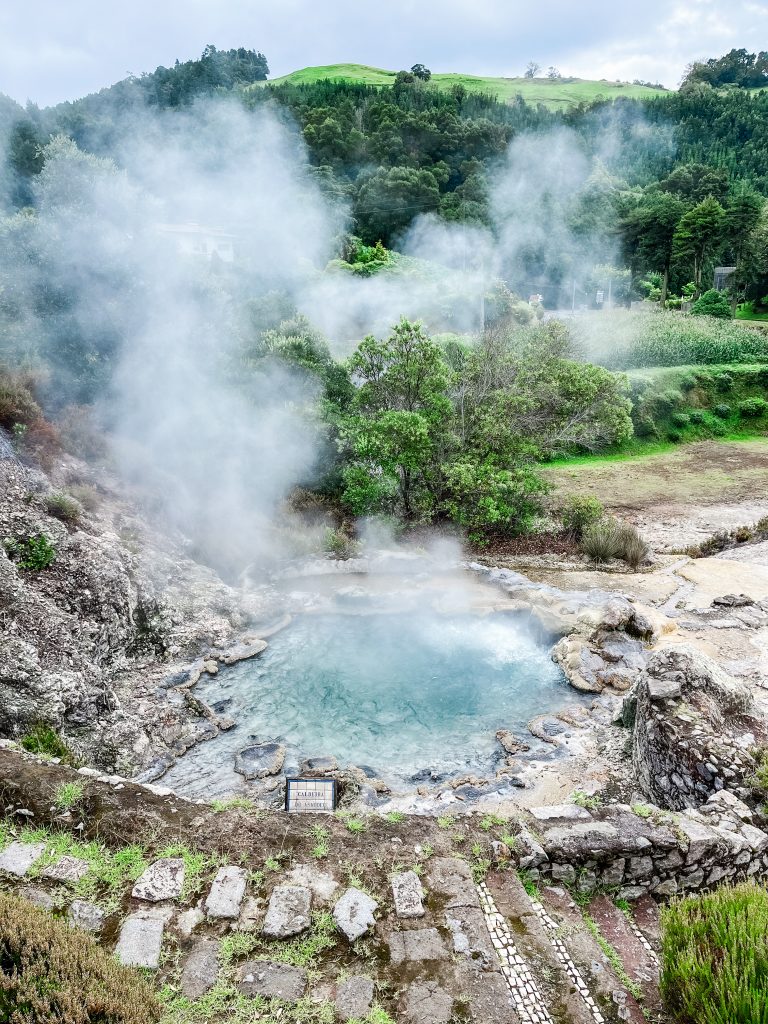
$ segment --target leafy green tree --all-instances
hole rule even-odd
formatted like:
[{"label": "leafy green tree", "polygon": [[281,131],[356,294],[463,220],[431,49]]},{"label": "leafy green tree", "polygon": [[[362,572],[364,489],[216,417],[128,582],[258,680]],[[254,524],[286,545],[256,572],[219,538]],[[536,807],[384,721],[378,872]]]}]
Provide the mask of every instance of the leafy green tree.
[{"label": "leafy green tree", "polygon": [[724,231],[726,242],[730,249],[735,270],[732,280],[731,295],[731,308],[735,309],[747,283],[748,270],[745,264],[747,255],[750,251],[752,234],[759,224],[766,201],[748,183],[741,183],[731,198],[726,209],[724,224]]},{"label": "leafy green tree", "polygon": [[432,73],[423,63],[417,63],[412,66],[410,70],[415,77],[423,81],[429,81]]},{"label": "leafy green tree", "polygon": [[708,316],[725,319],[731,319],[733,315],[731,304],[725,294],[714,289],[710,289],[702,294],[692,305],[691,310],[691,314],[699,316]]},{"label": "leafy green tree", "polygon": [[639,203],[623,219],[621,226],[626,248],[633,249],[643,270],[652,270],[661,273],[660,303],[662,307],[666,302],[668,292],[670,269],[673,257],[675,234],[679,223],[686,209],[686,205],[680,197],[672,192],[652,191],[643,195]]},{"label": "leafy green tree", "polygon": [[676,230],[673,242],[673,257],[683,266],[692,268],[692,273],[696,298],[701,292],[701,286],[704,264],[722,243],[725,217],[725,212],[719,202],[713,197],[709,196],[683,215]]},{"label": "leafy green tree", "polygon": [[432,171],[408,167],[396,167],[388,169],[380,168],[364,181],[358,194],[354,210],[361,237],[373,245],[380,239],[386,246],[390,244],[417,214],[437,210],[440,205],[440,193],[438,183]]},{"label": "leafy green tree", "polygon": [[452,375],[439,346],[425,335],[420,325],[401,319],[387,339],[365,338],[349,361],[349,371],[357,386],[350,413],[341,425],[342,439],[351,460],[345,475],[345,501],[357,515],[394,509],[408,519],[418,515],[428,517],[435,512],[440,461],[452,443],[451,428],[452,407],[449,395]]}]

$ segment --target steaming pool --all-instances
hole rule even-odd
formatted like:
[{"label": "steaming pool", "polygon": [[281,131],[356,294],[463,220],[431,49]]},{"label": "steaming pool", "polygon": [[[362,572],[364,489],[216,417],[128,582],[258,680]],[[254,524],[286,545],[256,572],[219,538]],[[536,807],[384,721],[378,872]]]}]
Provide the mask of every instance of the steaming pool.
[{"label": "steaming pool", "polygon": [[398,790],[415,787],[430,771],[440,776],[470,771],[488,772],[502,753],[494,735],[500,727],[526,735],[526,724],[534,717],[586,699],[574,691],[549,656],[551,638],[535,632],[529,622],[506,612],[480,616],[308,614],[297,618],[288,628],[273,637],[263,655],[201,679],[194,692],[221,713],[235,718],[236,727],[191,749],[167,774],[162,782],[189,796],[210,797],[246,789],[250,784],[233,770],[236,753],[253,742],[274,740],[286,745],[285,773],[295,772],[303,758],[332,755],[342,764],[363,766]]}]

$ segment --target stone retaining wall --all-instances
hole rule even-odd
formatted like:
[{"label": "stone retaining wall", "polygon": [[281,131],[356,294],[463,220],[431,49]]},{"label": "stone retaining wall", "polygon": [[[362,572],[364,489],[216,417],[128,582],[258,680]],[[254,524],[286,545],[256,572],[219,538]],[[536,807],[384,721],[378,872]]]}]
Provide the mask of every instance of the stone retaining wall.
[{"label": "stone retaining wall", "polygon": [[573,805],[531,808],[528,825],[517,839],[516,852],[520,867],[530,872],[534,879],[541,877],[573,885],[586,893],[598,887],[617,889],[619,896],[631,900],[649,892],[659,896],[671,896],[678,892],[707,888],[725,880],[768,875],[768,833],[754,824],[751,810],[729,792],[716,792],[699,810],[690,809],[680,813],[666,812],[650,805],[611,805],[593,810]]}]

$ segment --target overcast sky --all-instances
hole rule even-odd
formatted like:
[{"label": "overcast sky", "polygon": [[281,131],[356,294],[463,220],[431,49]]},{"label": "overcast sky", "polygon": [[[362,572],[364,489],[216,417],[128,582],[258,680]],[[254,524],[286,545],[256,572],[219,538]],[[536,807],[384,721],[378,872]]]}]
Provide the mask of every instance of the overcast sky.
[{"label": "overcast sky", "polygon": [[720,55],[735,46],[752,50],[768,48],[768,0],[377,0],[110,0],[2,0],[0,7],[0,91],[23,103],[30,99],[42,105],[79,97],[132,74],[198,56],[208,42],[220,48],[243,46],[264,51],[274,77],[300,67],[350,61],[397,69],[422,61],[436,71],[513,76],[521,74],[529,60],[556,65],[565,74],[591,78],[659,80],[672,88],[677,85],[685,65],[693,59]]}]

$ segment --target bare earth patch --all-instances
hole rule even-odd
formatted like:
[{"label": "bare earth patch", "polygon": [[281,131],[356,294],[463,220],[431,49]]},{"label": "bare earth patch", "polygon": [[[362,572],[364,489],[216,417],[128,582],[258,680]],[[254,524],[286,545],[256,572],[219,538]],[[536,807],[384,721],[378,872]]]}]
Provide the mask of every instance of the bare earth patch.
[{"label": "bare earth patch", "polygon": [[658,454],[623,460],[609,460],[561,466],[547,470],[545,476],[553,486],[552,501],[557,503],[572,493],[593,494],[610,510],[634,522],[657,551],[683,550],[699,543],[717,532],[755,523],[768,514],[768,438],[746,441],[703,441]]}]

